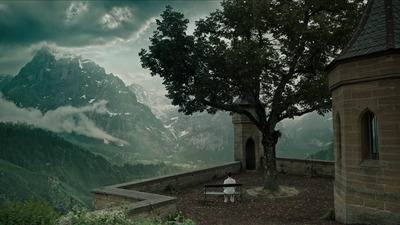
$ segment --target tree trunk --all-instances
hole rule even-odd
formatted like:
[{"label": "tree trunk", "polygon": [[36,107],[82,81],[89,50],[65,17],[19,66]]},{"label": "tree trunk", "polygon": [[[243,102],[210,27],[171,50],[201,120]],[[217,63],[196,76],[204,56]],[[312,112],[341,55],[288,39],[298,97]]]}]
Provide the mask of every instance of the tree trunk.
[{"label": "tree trunk", "polygon": [[268,134],[263,134],[262,137],[262,141],[264,152],[263,159],[263,163],[265,174],[265,181],[263,189],[266,190],[274,192],[279,190],[279,186],[277,180],[277,176],[276,155],[275,148],[279,135],[278,137],[279,132],[275,131],[274,130],[274,134],[266,135]]}]

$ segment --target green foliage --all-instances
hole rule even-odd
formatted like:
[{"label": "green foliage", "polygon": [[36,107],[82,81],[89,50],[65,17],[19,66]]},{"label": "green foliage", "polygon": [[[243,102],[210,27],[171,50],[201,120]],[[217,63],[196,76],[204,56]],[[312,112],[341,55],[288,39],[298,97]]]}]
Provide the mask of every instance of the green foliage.
[{"label": "green foliage", "polygon": [[46,198],[55,209],[61,213],[65,213],[72,209],[73,205],[82,205],[89,208],[92,207],[93,197],[89,190],[96,188],[113,184],[126,182],[143,178],[152,177],[174,172],[176,168],[162,163],[145,165],[141,164],[132,165],[126,164],[121,166],[113,165],[103,158],[68,142],[51,132],[36,128],[27,124],[0,123],[0,141],[1,145],[0,152],[0,172],[5,175],[0,177],[1,184],[0,189],[0,206],[6,201],[23,201],[31,197],[42,198]]},{"label": "green foliage", "polygon": [[178,194],[180,191],[178,187],[172,184],[168,184],[165,190],[166,193],[169,194]]},{"label": "green foliage", "polygon": [[335,221],[335,211],[334,209],[330,209],[325,215],[320,218],[330,221]]},{"label": "green foliage", "polygon": [[80,208],[74,208],[74,210],[63,216],[58,219],[58,224],[62,225],[66,225],[73,224],[75,225],[92,224],[104,225],[109,224],[119,224],[123,225],[134,224],[131,220],[127,218],[125,211],[121,210],[104,210],[92,212],[89,212],[87,208],[84,207]]},{"label": "green foliage", "polygon": [[[288,120],[283,121],[277,125],[277,129],[281,129],[282,135],[276,146],[277,157],[282,158],[289,158],[308,159],[310,155],[327,148],[326,143],[332,143],[332,124],[331,115],[329,114],[322,116],[318,115],[317,112],[312,112],[294,120]],[[301,129],[301,132],[298,130]]]},{"label": "green foliage", "polygon": [[222,2],[222,9],[212,13],[206,18],[196,22],[196,29],[193,35],[186,35],[188,21],[182,13],[176,12],[169,5],[161,15],[162,20],[157,20],[157,29],[150,39],[151,43],[148,50],[142,49],[140,55],[143,67],[151,69],[151,75],[158,75],[164,79],[164,83],[168,91],[168,97],[172,99],[172,103],[180,106],[180,111],[190,114],[197,111],[209,111],[222,110],[246,113],[233,105],[233,97],[244,97],[261,110],[253,122],[264,123],[268,112],[269,116],[276,116],[276,123],[285,118],[291,118],[312,111],[327,112],[331,106],[326,74],[324,70],[329,60],[342,49],[350,38],[361,15],[363,1],[335,1],[334,3],[321,1],[275,1],[253,0],[249,1],[227,0]]},{"label": "green foliage", "polygon": [[312,177],[318,177],[319,175],[317,169],[318,168],[312,167],[310,168],[309,169],[309,176]]},{"label": "green foliage", "polygon": [[167,221],[166,220],[165,225],[193,225],[195,224],[193,220],[184,218],[181,214],[181,212],[178,213],[174,215],[170,214]]},{"label": "green foliage", "polygon": [[326,160],[330,161],[334,161],[334,146],[333,142],[324,150],[322,150],[315,153],[310,156],[311,159]]},{"label": "green foliage", "polygon": [[122,208],[119,210],[105,210],[90,212],[85,208],[75,208],[73,212],[69,212],[67,215],[63,216],[58,219],[57,224],[62,225],[84,225],[88,224],[105,225],[112,225],[116,224],[123,225],[183,225],[194,225],[194,222],[192,220],[183,218],[180,213],[174,216],[171,215],[168,220],[164,222],[164,221],[159,218],[142,218],[135,220],[128,218],[129,208]]},{"label": "green foliage", "polygon": [[35,199],[31,198],[25,202],[6,202],[0,210],[0,224],[9,225],[29,225],[33,224],[50,225],[56,224],[63,225],[86,225],[90,224],[103,225],[115,225],[113,224],[125,225],[194,225],[193,221],[189,219],[186,219],[179,213],[175,215],[170,215],[166,221],[164,221],[159,218],[142,218],[134,220],[128,218],[128,214],[131,209],[130,207],[122,207],[118,210],[110,210],[90,211],[84,207],[74,207],[73,210],[62,216],[55,212],[54,210],[45,199]]},{"label": "green foliage", "polygon": [[0,224],[8,225],[15,224],[21,225],[28,224],[32,224],[53,225],[59,217],[59,214],[55,212],[53,207],[49,205],[49,203],[44,199],[35,199],[31,198],[24,202],[6,202],[0,210]]},{"label": "green foliage", "polygon": [[293,196],[298,194],[299,192],[296,188],[292,187],[284,186],[279,186],[278,188],[274,190],[266,189],[263,187],[258,187],[250,189],[249,189],[248,193],[253,196],[264,196],[270,198],[275,198],[288,197]]},{"label": "green foliage", "polygon": [[[152,76],[159,75],[163,80],[172,103],[179,106],[179,111],[189,114],[205,111],[212,113],[221,110],[242,114],[248,117],[261,132],[270,186],[278,186],[271,182],[276,180],[275,146],[279,137],[279,131],[275,130],[277,123],[286,118],[292,118],[314,111],[322,114],[331,110],[331,97],[328,85],[328,79],[325,69],[329,62],[348,42],[358,22],[365,4],[363,0],[331,1],[226,0],[222,2],[222,10],[215,11],[206,18],[196,22],[196,28],[193,35],[186,34],[188,21],[182,13],[174,12],[169,5],[161,15],[162,20],[157,20],[157,29],[150,39],[151,43],[148,50],[142,49],[139,54],[143,67],[150,69]],[[242,107],[235,102],[238,97],[247,107]],[[254,109],[253,113],[249,108]]]}]

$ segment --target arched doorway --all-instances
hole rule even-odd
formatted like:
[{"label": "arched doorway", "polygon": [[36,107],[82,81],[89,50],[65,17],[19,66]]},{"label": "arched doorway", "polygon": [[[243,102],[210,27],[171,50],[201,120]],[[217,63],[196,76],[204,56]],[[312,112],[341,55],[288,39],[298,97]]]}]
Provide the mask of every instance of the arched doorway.
[{"label": "arched doorway", "polygon": [[246,170],[254,170],[256,169],[255,152],[255,144],[253,140],[254,139],[249,138],[246,143],[245,149],[246,157]]}]

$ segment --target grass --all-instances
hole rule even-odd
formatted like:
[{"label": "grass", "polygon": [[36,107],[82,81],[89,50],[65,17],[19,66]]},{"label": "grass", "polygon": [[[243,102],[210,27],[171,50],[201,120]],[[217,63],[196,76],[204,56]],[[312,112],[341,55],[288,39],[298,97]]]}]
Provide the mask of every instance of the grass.
[{"label": "grass", "polygon": [[330,209],[325,215],[320,218],[327,220],[328,221],[335,221],[335,211],[334,209]]},{"label": "grass", "polygon": [[278,191],[274,191],[264,190],[263,187],[258,187],[251,189],[250,189],[247,191],[249,195],[256,196],[264,196],[270,198],[278,198],[294,196],[298,194],[299,192],[296,188],[292,187],[283,186],[279,186],[279,190]]}]

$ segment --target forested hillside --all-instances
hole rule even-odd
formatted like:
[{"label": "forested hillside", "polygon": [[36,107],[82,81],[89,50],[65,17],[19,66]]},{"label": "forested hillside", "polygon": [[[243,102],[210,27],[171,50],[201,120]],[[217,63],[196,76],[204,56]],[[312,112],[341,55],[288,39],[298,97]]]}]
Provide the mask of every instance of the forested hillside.
[{"label": "forested hillside", "polygon": [[324,150],[322,150],[315,153],[310,156],[311,159],[326,160],[330,161],[334,161],[334,146],[333,142]]},{"label": "forested hillside", "polygon": [[176,167],[159,164],[144,165],[140,164],[132,165],[126,164],[122,166],[113,165],[105,159],[68,142],[51,132],[28,125],[24,124],[4,123],[0,123],[0,181],[2,185],[0,187],[0,206],[6,201],[24,200],[30,197],[44,197],[59,211],[64,212],[71,209],[73,205],[78,204],[92,208],[93,197],[89,190],[99,187],[149,177],[176,172],[180,170]]}]

